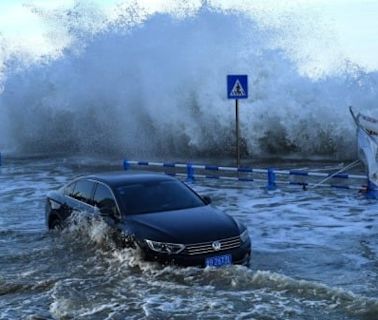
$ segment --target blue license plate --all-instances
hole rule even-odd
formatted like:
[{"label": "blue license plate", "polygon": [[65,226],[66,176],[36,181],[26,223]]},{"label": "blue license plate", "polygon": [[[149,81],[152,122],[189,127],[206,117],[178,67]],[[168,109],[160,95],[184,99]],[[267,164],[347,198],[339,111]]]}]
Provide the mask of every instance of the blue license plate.
[{"label": "blue license plate", "polygon": [[230,255],[220,255],[222,256],[217,256],[211,257],[206,259],[206,267],[219,267],[229,265],[233,264],[232,263],[232,256]]}]

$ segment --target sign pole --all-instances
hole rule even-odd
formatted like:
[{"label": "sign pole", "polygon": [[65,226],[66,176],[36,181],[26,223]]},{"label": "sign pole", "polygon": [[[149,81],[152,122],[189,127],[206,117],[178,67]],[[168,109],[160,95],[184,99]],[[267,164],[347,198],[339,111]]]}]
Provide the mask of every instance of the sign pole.
[{"label": "sign pole", "polygon": [[235,101],[235,107],[236,125],[236,159],[237,167],[240,167],[240,139],[239,120],[239,101],[237,98]]},{"label": "sign pole", "polygon": [[235,99],[235,118],[236,126],[235,130],[236,140],[236,162],[238,169],[240,166],[240,140],[239,117],[239,99],[248,99],[248,75],[227,75],[227,95],[228,99]]}]

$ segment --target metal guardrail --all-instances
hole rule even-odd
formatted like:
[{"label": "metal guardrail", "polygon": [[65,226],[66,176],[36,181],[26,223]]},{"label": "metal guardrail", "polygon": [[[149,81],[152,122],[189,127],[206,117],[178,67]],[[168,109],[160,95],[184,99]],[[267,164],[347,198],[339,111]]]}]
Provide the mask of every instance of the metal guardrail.
[{"label": "metal guardrail", "polygon": [[[314,187],[321,187],[358,190],[365,191],[367,187],[368,181],[366,176],[360,175],[342,173],[338,174],[314,172],[301,170],[277,170],[273,168],[260,169],[262,168],[236,167],[192,164],[190,163],[185,164],[181,163],[144,161],[124,160],[123,164],[124,170],[129,170],[132,166],[143,167],[148,167],[163,168],[167,174],[181,176],[185,176],[187,181],[195,181],[196,178],[201,178],[248,182],[265,182],[267,190],[272,190],[276,189],[277,185],[295,185],[300,186],[304,189]],[[330,178],[331,183],[319,183],[316,179],[323,178]],[[288,177],[288,180],[282,180],[283,177]],[[277,176],[281,178],[277,181]],[[347,183],[353,181],[355,183]]]},{"label": "metal guardrail", "polygon": [[[337,174],[333,173],[315,172],[295,169],[291,170],[282,170],[271,168],[230,167],[226,166],[205,165],[188,163],[160,162],[146,161],[124,160],[123,165],[124,170],[128,170],[133,166],[162,168],[166,174],[185,177],[187,181],[194,182],[196,178],[205,179],[213,179],[246,182],[254,182],[265,183],[268,190],[275,190],[278,185],[290,185],[299,186],[304,189],[318,187],[355,190],[367,192],[368,198],[374,199],[378,199],[378,189],[368,181],[367,176],[361,175],[341,173]],[[1,151],[0,153],[0,168],[3,164]],[[332,183],[321,183],[326,180]],[[323,179],[320,182],[315,179]]]}]

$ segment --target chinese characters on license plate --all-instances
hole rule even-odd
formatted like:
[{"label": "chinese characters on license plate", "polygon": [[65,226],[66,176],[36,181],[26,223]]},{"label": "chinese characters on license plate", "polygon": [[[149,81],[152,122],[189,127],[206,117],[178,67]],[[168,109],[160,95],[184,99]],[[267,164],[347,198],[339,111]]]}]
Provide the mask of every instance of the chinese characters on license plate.
[{"label": "chinese characters on license plate", "polygon": [[232,263],[232,256],[230,255],[220,255],[222,256],[218,256],[207,258],[206,261],[206,267],[219,267],[229,265],[233,264]]}]

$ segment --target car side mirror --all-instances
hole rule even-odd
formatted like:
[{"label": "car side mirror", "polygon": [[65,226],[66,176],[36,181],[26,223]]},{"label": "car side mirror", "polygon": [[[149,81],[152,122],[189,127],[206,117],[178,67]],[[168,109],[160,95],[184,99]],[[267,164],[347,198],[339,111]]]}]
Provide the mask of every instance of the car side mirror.
[{"label": "car side mirror", "polygon": [[203,196],[202,198],[205,204],[208,205],[212,203],[212,199],[208,196]]}]

